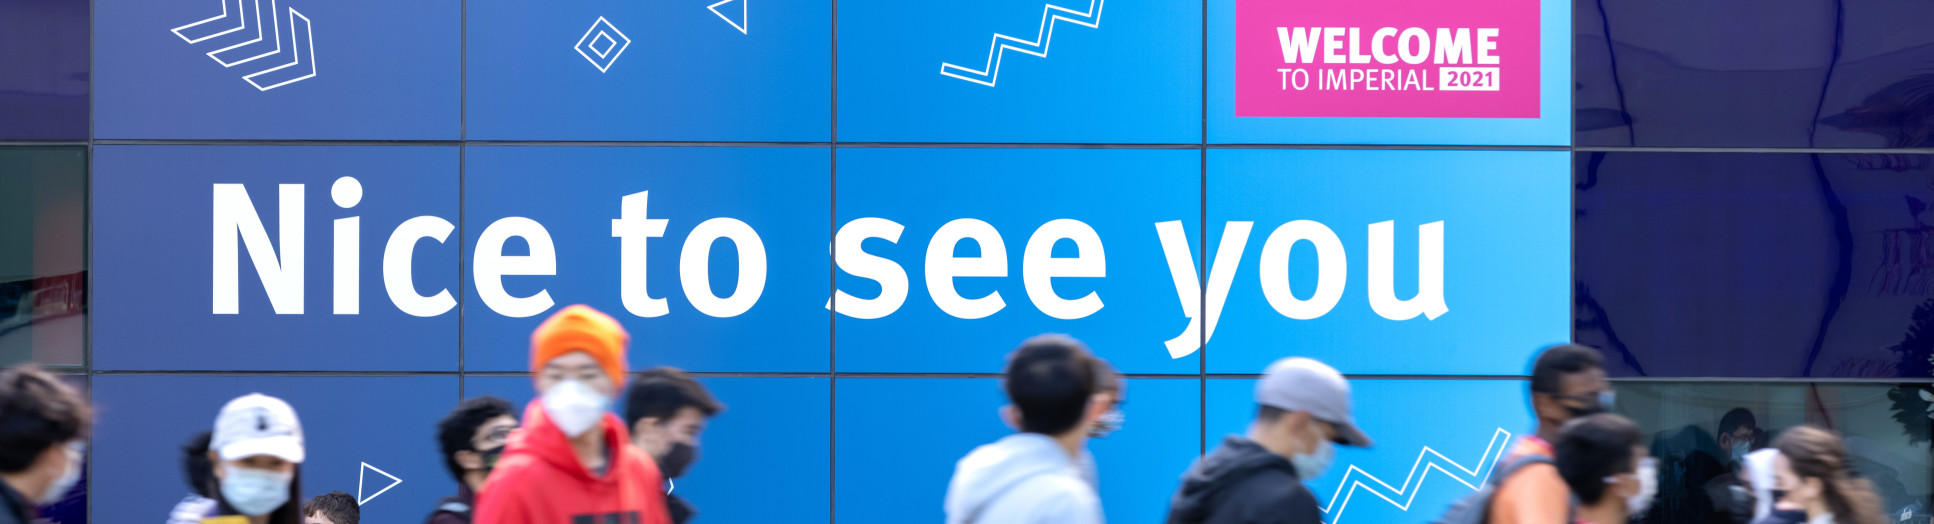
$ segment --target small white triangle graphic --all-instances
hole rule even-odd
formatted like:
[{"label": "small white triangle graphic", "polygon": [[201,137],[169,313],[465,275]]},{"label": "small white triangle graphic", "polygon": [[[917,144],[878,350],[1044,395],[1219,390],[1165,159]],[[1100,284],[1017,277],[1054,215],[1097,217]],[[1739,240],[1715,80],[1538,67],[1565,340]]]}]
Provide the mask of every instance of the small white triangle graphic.
[{"label": "small white triangle graphic", "polygon": [[[727,22],[743,34],[749,34],[747,28],[747,17],[749,10],[748,4],[750,0],[722,0],[718,2],[710,5],[706,8]],[[741,9],[740,17],[739,21],[735,21],[723,13],[718,10],[719,6],[734,2],[735,1],[739,2]]]},{"label": "small white triangle graphic", "polygon": [[[358,506],[363,505],[403,482],[401,479],[365,462],[361,464],[358,476]],[[365,497],[362,495],[364,487],[364,472],[372,470],[392,480],[390,484]]]}]

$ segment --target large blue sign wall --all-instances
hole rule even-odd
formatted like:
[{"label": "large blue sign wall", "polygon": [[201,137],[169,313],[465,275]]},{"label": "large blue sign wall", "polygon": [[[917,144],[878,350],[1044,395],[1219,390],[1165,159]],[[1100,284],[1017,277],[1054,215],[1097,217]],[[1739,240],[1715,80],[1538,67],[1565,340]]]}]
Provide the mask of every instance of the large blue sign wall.
[{"label": "large blue sign wall", "polygon": [[[305,493],[375,491],[402,481],[363,505],[365,522],[416,522],[456,488],[434,451],[433,422],[462,398],[487,394],[529,402],[528,332],[563,305],[586,303],[614,315],[632,332],[631,368],[672,365],[694,372],[729,407],[704,433],[701,460],[676,487],[700,509],[699,522],[936,522],[954,460],[1005,433],[997,375],[1009,350],[1035,333],[1069,332],[1129,375],[1126,430],[1093,443],[1106,515],[1115,522],[1159,522],[1188,463],[1246,422],[1251,378],[1275,358],[1319,357],[1356,378],[1358,411],[1380,447],[1345,451],[1330,475],[1310,482],[1334,522],[1425,522],[1484,475],[1504,441],[1530,430],[1520,381],[1533,350],[1569,338],[1571,170],[1566,144],[1569,56],[1558,21],[1546,22],[1542,117],[1527,119],[1236,118],[1230,105],[1231,2],[965,1],[704,0],[691,2],[96,0],[93,152],[90,213],[92,395],[101,407],[89,494],[96,522],[159,520],[183,494],[178,444],[210,424],[223,399],[258,391],[288,398],[304,419],[312,459],[302,467]],[[1514,150],[1365,149],[1360,144],[1461,144]],[[1568,18],[1569,3],[1545,1],[1544,19]]]}]

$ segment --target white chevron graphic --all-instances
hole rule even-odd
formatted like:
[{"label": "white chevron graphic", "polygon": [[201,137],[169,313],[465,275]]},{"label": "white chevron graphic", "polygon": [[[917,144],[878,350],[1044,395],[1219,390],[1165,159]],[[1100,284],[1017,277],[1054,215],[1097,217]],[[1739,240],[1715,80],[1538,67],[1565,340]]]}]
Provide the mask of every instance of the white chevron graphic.
[{"label": "white chevron graphic", "polygon": [[[1337,524],[1358,488],[1363,488],[1373,495],[1404,511],[1408,511],[1425,477],[1433,469],[1439,471],[1475,491],[1485,483],[1510,442],[1511,433],[1499,427],[1495,432],[1484,454],[1474,467],[1467,468],[1427,446],[1422,449],[1402,485],[1395,487],[1354,465],[1350,465],[1325,511],[1331,524]],[[1447,464],[1453,469],[1446,469],[1443,464]]]},{"label": "white chevron graphic", "polygon": [[[262,92],[316,76],[314,48],[311,20],[292,8],[288,9],[290,25],[290,47],[285,50],[281,38],[279,11],[275,0],[270,0],[266,17],[261,6],[262,0],[233,0],[234,10],[229,9],[230,0],[222,0],[222,14],[170,30],[191,45],[254,27],[256,32],[253,39],[240,42],[205,53],[212,59],[226,68],[281,54],[286,51],[290,56],[289,62],[247,75],[242,78]],[[227,26],[218,23],[205,30],[199,27],[229,19],[236,19],[236,27],[213,32]]]},{"label": "white chevron graphic", "polygon": [[1034,40],[1030,41],[998,33],[994,34],[986,64],[979,70],[943,62],[941,74],[947,76],[991,87],[996,85],[1002,56],[1005,50],[1011,50],[1039,57],[1046,58],[1052,38],[1055,21],[1063,21],[1090,28],[1098,28],[1104,0],[1092,0],[1086,13],[1050,4],[1045,5],[1040,27]]}]

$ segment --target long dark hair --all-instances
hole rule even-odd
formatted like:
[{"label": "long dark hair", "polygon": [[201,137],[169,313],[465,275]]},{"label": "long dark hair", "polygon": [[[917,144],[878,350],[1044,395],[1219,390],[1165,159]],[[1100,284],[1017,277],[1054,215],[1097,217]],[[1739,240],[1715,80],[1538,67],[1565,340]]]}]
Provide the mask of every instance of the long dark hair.
[{"label": "long dark hair", "polygon": [[1828,430],[1803,425],[1786,430],[1774,443],[1774,447],[1786,458],[1796,476],[1802,478],[1818,478],[1823,482],[1821,496],[1838,524],[1886,524],[1886,518],[1881,514],[1880,501],[1867,480],[1854,477],[1847,465],[1851,457],[1845,449],[1838,435]]}]

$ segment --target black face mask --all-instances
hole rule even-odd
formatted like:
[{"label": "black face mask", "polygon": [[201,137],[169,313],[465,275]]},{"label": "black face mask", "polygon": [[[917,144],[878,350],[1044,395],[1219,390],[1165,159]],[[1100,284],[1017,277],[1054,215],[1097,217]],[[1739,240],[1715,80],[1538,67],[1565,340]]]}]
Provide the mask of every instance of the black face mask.
[{"label": "black face mask", "polygon": [[671,479],[682,477],[686,469],[696,460],[697,447],[681,442],[675,442],[669,450],[661,457],[657,457],[656,461],[664,478]]},{"label": "black face mask", "polygon": [[1615,395],[1610,391],[1602,391],[1598,393],[1572,396],[1568,395],[1553,395],[1559,398],[1578,400],[1584,403],[1583,407],[1573,406],[1564,406],[1573,418],[1577,418],[1609,412],[1615,400]]},{"label": "black face mask", "polygon": [[482,472],[487,476],[491,473],[499,462],[506,446],[498,446],[487,450],[478,450],[482,464]]}]

